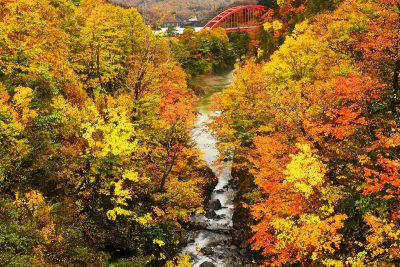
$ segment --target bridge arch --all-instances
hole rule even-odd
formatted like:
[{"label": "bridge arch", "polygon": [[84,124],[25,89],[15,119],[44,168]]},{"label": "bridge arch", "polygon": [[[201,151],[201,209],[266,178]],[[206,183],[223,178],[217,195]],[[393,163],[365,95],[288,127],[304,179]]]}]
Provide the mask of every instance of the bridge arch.
[{"label": "bridge arch", "polygon": [[215,17],[206,24],[201,30],[210,29],[214,29],[220,27],[224,28],[228,32],[246,31],[261,27],[260,26],[260,23],[257,21],[266,10],[265,10],[264,6],[258,5],[243,5],[230,8],[222,12]]}]

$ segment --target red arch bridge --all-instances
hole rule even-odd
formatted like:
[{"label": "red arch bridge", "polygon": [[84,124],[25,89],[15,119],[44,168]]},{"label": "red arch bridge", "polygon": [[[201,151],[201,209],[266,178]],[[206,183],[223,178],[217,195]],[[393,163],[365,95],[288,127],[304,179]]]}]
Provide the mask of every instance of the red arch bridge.
[{"label": "red arch bridge", "polygon": [[265,8],[260,5],[243,5],[230,8],[226,10],[219,14],[207,23],[201,30],[209,29],[213,29],[221,27],[225,29],[227,33],[232,32],[236,32],[249,31],[257,29],[261,27],[262,22],[261,17],[265,12]]}]

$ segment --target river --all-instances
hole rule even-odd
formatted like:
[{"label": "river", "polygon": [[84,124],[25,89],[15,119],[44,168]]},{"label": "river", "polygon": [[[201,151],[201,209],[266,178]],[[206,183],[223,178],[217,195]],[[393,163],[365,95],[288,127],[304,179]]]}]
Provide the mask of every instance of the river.
[{"label": "river", "polygon": [[194,215],[190,224],[200,226],[195,229],[189,230],[186,235],[188,242],[187,246],[181,252],[191,255],[193,267],[198,267],[227,266],[231,267],[240,266],[253,266],[247,252],[234,245],[232,241],[232,236],[234,231],[233,226],[234,199],[236,191],[232,178],[231,171],[232,161],[228,157],[221,161],[217,161],[220,154],[217,148],[218,140],[216,136],[210,131],[208,125],[211,121],[213,116],[218,116],[220,112],[214,112],[209,110],[213,95],[217,94],[224,88],[232,84],[233,80],[233,71],[214,75],[205,75],[196,78],[193,83],[204,88],[206,93],[199,102],[197,106],[198,113],[197,118],[197,122],[192,131],[192,137],[196,144],[196,146],[203,154],[203,159],[212,170],[218,178],[218,182],[211,194],[210,199],[206,206],[207,214]]}]

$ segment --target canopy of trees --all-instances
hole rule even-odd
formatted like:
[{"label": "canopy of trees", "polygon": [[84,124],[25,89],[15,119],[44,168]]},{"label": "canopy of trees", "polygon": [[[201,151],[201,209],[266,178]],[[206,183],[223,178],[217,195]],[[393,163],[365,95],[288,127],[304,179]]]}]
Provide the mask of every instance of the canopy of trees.
[{"label": "canopy of trees", "polygon": [[[152,34],[135,9],[124,9],[100,0],[23,0],[19,1],[0,1],[0,252],[0,266],[103,266],[111,259],[115,266],[140,266],[161,264],[175,257],[179,248],[181,222],[187,220],[192,213],[201,212],[204,190],[213,182],[188,134],[194,119],[193,105],[195,98],[186,85],[186,75],[170,52],[168,42]],[[122,254],[125,260],[117,261]]]},{"label": "canopy of trees", "polygon": [[[241,187],[242,206],[252,216],[252,220],[247,220],[247,226],[251,228],[251,241],[253,249],[259,252],[264,266],[398,266],[400,262],[399,236],[400,232],[399,182],[400,178],[400,127],[398,90],[399,86],[400,1],[394,0],[299,1],[286,0],[277,2],[275,8],[266,15],[265,32],[269,35],[270,49],[267,63],[262,54],[258,60],[250,60],[238,70],[235,84],[218,96],[216,108],[222,111],[222,115],[216,119],[214,128],[227,147],[236,151],[234,168],[242,177],[236,177]],[[315,10],[330,9],[315,16]],[[317,6],[317,2],[326,4],[331,6]]]},{"label": "canopy of trees", "polygon": [[252,40],[247,33],[230,39],[222,29],[195,33],[189,29],[179,38],[166,38],[153,35],[136,9],[121,8],[102,0],[0,0],[0,266],[191,266],[187,255],[179,255],[181,227],[193,213],[202,213],[206,190],[215,182],[190,138],[190,130],[194,125],[196,97],[187,85],[188,77],[230,66],[238,55],[242,59],[236,71],[234,84],[215,97],[215,109],[222,112],[211,125],[219,137],[221,152],[234,152],[233,172],[239,187],[241,225],[262,266],[400,266],[400,113],[399,88],[400,60],[400,0],[297,0],[261,1],[269,6],[259,41]]},{"label": "canopy of trees", "polygon": [[194,32],[194,28],[187,28],[179,38],[170,38],[170,44],[173,54],[187,74],[194,76],[200,74],[209,73],[221,69],[232,68],[235,60],[235,54],[231,47],[229,39],[224,29],[218,28],[212,31],[206,31]]}]

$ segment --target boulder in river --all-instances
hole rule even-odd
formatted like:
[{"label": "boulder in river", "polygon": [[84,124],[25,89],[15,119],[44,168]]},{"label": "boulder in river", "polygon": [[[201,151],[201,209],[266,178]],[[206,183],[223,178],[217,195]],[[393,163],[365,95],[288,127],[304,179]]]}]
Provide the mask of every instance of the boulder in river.
[{"label": "boulder in river", "polygon": [[226,217],[226,215],[224,214],[220,214],[222,215],[216,215],[215,218],[218,219],[225,219]]},{"label": "boulder in river", "polygon": [[249,252],[245,249],[240,249],[239,252],[240,255],[246,257],[248,253]]},{"label": "boulder in river", "polygon": [[215,266],[212,262],[206,261],[202,263],[201,262],[200,267],[215,267]]},{"label": "boulder in river", "polygon": [[213,249],[210,247],[204,247],[200,249],[200,252],[204,255],[209,255],[213,254]]},{"label": "boulder in river", "polygon": [[224,191],[225,190],[229,189],[230,186],[231,188],[231,184],[227,184],[223,186]]},{"label": "boulder in river", "polygon": [[206,228],[210,225],[208,223],[204,222],[199,222],[195,224],[194,223],[195,227],[204,228]]},{"label": "boulder in river", "polygon": [[214,210],[210,209],[206,211],[205,217],[209,219],[215,219],[217,216],[216,212]]},{"label": "boulder in river", "polygon": [[214,199],[216,200],[210,200],[210,202],[208,204],[208,208],[212,210],[218,210],[222,208],[222,207],[221,203],[219,199]]}]

